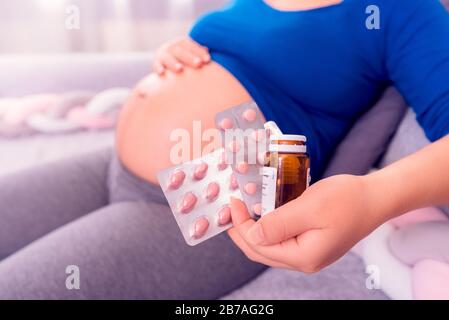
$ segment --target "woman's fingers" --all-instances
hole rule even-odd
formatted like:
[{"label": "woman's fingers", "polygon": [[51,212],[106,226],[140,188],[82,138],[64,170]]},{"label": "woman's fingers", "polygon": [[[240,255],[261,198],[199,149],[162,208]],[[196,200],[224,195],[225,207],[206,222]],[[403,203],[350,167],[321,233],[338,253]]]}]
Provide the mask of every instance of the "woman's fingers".
[{"label": "woman's fingers", "polygon": [[[304,233],[300,237],[293,236],[287,240],[280,241],[273,245],[258,245],[253,243],[254,235],[250,235],[256,230],[263,232],[257,226],[262,219],[256,222],[251,218],[245,205],[242,201],[232,197],[230,205],[234,227],[228,231],[231,238],[250,260],[276,267],[292,269],[308,272],[315,272],[315,262],[317,258],[313,257],[313,253],[322,251],[322,245],[318,244],[321,242],[317,232],[322,230],[313,230]],[[271,230],[270,226],[265,223],[266,230]],[[274,215],[277,213],[272,213],[266,216]]]},{"label": "woman's fingers", "polygon": [[[329,252],[335,243],[329,236],[329,230],[316,229],[307,231],[296,237],[291,238],[280,243],[272,245],[255,245],[249,242],[247,235],[249,229],[245,229],[249,226],[244,224],[240,227],[239,232],[252,250],[268,259],[291,266],[296,270],[307,273],[312,273],[320,270],[323,266],[328,264],[326,257],[330,254],[334,255],[332,252]],[[334,254],[337,257],[337,253]]]},{"label": "woman's fingers", "polygon": [[[329,234],[328,230],[316,229],[312,229],[304,232],[298,236],[294,235],[286,240],[278,242],[272,245],[260,245],[254,244],[250,235],[255,229],[261,220],[257,222],[251,219],[245,204],[241,201],[237,199],[231,199],[231,210],[234,228],[230,229],[229,233],[232,239],[236,244],[245,254],[250,259],[265,264],[276,267],[293,269],[309,273],[319,270],[323,265],[323,256],[328,256],[333,254],[329,251],[333,242]],[[338,253],[334,254],[337,258]],[[264,225],[269,229],[271,227]],[[268,218],[271,214],[266,216]]]},{"label": "woman's fingers", "polygon": [[[239,221],[240,223],[234,223],[234,227],[232,232],[236,232],[239,234],[239,238],[235,238],[240,242],[238,242],[233,238],[236,243],[252,261],[252,257],[260,256],[267,260],[274,261],[277,263],[285,265],[292,265],[286,262],[290,259],[286,259],[285,254],[285,246],[278,244],[271,246],[257,246],[253,244],[248,241],[248,231],[254,226],[256,222],[250,218],[245,221]],[[231,209],[233,222],[236,216],[239,220],[239,211],[231,204]],[[260,250],[261,247],[264,250]],[[293,248],[289,248],[290,250]]]},{"label": "woman's fingers", "polygon": [[210,56],[208,48],[202,46],[195,42],[191,40],[188,40],[183,43],[184,48],[189,51],[194,55],[201,59],[203,63],[207,63],[211,61],[211,56]]},{"label": "woman's fingers", "polygon": [[178,46],[173,49],[173,54],[176,59],[183,64],[192,68],[198,68],[202,66],[203,62],[203,60],[197,55],[196,55],[186,48],[182,46]]},{"label": "woman's fingers", "polygon": [[251,217],[244,202],[236,198],[232,197],[231,196],[230,203],[231,213],[233,225],[236,227],[244,223],[249,220],[251,220],[254,222],[251,218]]},{"label": "woman's fingers", "polygon": [[164,52],[159,56],[159,60],[162,65],[167,69],[175,73],[180,73],[183,69],[183,64],[178,61],[174,56],[166,52]]},{"label": "woman's fingers", "polygon": [[232,219],[234,227],[228,230],[228,234],[234,242],[243,252],[250,260],[274,267],[280,268],[293,269],[292,267],[282,263],[264,257],[253,250],[243,238],[240,231],[242,228],[246,230],[252,226],[255,222],[250,216],[245,204],[242,201],[235,198],[231,198],[230,206],[231,208]]},{"label": "woman's fingers", "polygon": [[315,212],[306,201],[301,198],[298,198],[277,209],[273,212],[262,217],[248,232],[247,238],[253,245],[271,245],[276,244],[294,237],[313,228],[314,226],[313,216],[311,216],[310,212]]},{"label": "woman's fingers", "polygon": [[208,49],[200,45],[192,40],[188,38],[186,39],[180,39],[164,45],[158,50],[153,67],[154,70],[157,74],[162,75],[168,70],[177,73],[182,72],[184,67],[199,68],[211,61],[211,57]]},{"label": "woman's fingers", "polygon": [[245,255],[249,259],[252,261],[276,268],[281,268],[285,269],[294,270],[294,268],[288,265],[269,259],[259,254],[252,249],[241,236],[236,228],[232,228],[228,230],[229,236],[233,241]]},{"label": "woman's fingers", "polygon": [[257,259],[265,259],[293,267],[297,270],[308,273],[316,272],[338,259],[366,234],[377,226],[378,220],[368,221],[370,217],[365,215],[361,220],[360,211],[367,210],[365,206],[371,195],[367,194],[361,179],[355,176],[341,175],[321,180],[305,192],[302,196],[255,222],[248,218],[247,213],[236,215],[236,224],[235,229],[241,237],[239,241],[241,247]]},{"label": "woman's fingers", "polygon": [[157,73],[159,75],[163,75],[165,72],[165,68],[163,64],[158,60],[156,58],[156,60],[153,65],[153,71]]},{"label": "woman's fingers", "polygon": [[243,235],[256,223],[251,217],[244,202],[236,198],[231,198],[230,205],[231,209],[232,219],[234,227],[228,231],[231,238],[235,243],[245,254],[250,260],[258,262],[275,267],[281,268],[294,269],[288,265],[263,256],[258,253],[253,249],[251,247],[244,238]]},{"label": "woman's fingers", "polygon": [[290,239],[274,245],[255,245],[250,242],[248,238],[248,232],[254,225],[245,224],[241,224],[237,229],[243,240],[246,242],[250,249],[267,259],[291,266],[297,270],[304,270],[304,257],[301,256],[301,251],[297,243],[296,238],[292,238]]}]

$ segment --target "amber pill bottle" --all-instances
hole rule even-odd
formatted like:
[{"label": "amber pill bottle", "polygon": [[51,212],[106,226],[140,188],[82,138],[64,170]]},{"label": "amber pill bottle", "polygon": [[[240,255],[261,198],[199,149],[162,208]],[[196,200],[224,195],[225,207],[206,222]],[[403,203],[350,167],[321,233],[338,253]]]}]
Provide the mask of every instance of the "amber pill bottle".
[{"label": "amber pill bottle", "polygon": [[268,213],[278,207],[300,196],[306,189],[310,182],[310,159],[307,152],[306,137],[301,135],[275,135],[270,137],[270,143],[268,147],[267,157],[263,173],[262,208],[263,214]]}]

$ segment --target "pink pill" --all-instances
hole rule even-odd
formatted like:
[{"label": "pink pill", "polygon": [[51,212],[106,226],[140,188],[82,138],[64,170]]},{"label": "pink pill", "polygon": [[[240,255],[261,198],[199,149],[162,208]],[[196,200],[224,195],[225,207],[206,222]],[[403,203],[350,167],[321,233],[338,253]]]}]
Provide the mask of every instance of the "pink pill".
[{"label": "pink pill", "polygon": [[262,152],[258,154],[257,157],[258,162],[260,165],[264,165],[268,162],[268,158],[266,157],[266,153]]},{"label": "pink pill", "polygon": [[234,140],[232,141],[228,144],[228,148],[231,152],[235,153],[239,151],[240,149],[240,145],[238,141]]},{"label": "pink pill", "polygon": [[259,129],[261,130],[254,130],[251,134],[252,139],[257,142],[258,142],[262,141],[265,137],[265,130]]},{"label": "pink pill", "polygon": [[173,189],[178,189],[182,184],[184,180],[186,175],[185,175],[184,171],[180,170],[176,170],[178,171],[173,172],[170,177],[169,180],[168,188]]},{"label": "pink pill", "polygon": [[207,218],[205,217],[199,217],[194,223],[191,230],[190,234],[192,238],[197,239],[201,238],[202,237],[206,234],[207,231],[209,226],[209,222]]},{"label": "pink pill", "polygon": [[230,210],[229,206],[223,206],[225,207],[221,208],[218,214],[218,222],[219,226],[223,226],[229,224],[231,221],[231,208]]},{"label": "pink pill", "polygon": [[234,127],[233,122],[230,118],[225,118],[223,119],[222,119],[220,123],[220,127],[224,130],[231,129]]},{"label": "pink pill", "polygon": [[189,213],[194,207],[197,201],[197,197],[191,192],[190,192],[185,195],[184,196],[180,204],[179,209],[181,213]]},{"label": "pink pill", "polygon": [[194,179],[199,180],[203,179],[207,173],[208,167],[209,166],[205,163],[201,163],[196,166],[194,170],[193,177]]},{"label": "pink pill", "polygon": [[212,182],[207,186],[206,193],[206,199],[210,202],[215,200],[218,196],[220,191],[220,187],[218,183],[214,182]]},{"label": "pink pill", "polygon": [[225,170],[228,166],[226,156],[227,155],[223,152],[220,156],[219,161],[218,159],[218,164],[217,166],[220,171],[223,170]]},{"label": "pink pill", "polygon": [[262,208],[261,203],[256,203],[253,207],[253,211],[256,215],[260,216],[262,212]]},{"label": "pink pill", "polygon": [[244,162],[240,162],[236,167],[236,171],[241,174],[246,174],[248,172],[249,168],[249,167],[248,163]]},{"label": "pink pill", "polygon": [[244,188],[245,192],[249,195],[253,195],[255,194],[257,190],[257,186],[256,183],[252,182],[248,183],[247,183]]},{"label": "pink pill", "polygon": [[229,186],[231,190],[236,190],[238,187],[238,182],[234,174],[232,174],[230,178],[230,186]]},{"label": "pink pill", "polygon": [[253,109],[249,109],[245,111],[244,110],[243,117],[244,119],[249,122],[254,122],[256,120],[257,116],[257,114],[255,110]]}]

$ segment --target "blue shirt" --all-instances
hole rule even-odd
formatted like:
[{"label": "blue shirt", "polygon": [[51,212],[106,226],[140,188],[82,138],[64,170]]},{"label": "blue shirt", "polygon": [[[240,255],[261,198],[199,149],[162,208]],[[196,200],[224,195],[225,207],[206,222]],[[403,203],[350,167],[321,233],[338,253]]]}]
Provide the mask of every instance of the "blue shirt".
[{"label": "blue shirt", "polygon": [[[438,0],[347,0],[337,5],[304,11],[278,11],[262,0],[234,0],[227,6],[200,19],[192,29],[190,36],[196,41],[210,49],[213,60],[229,70],[244,86],[259,106],[267,119],[276,121],[285,134],[306,134],[311,156],[313,178],[319,178],[338,144],[346,135],[356,120],[372,106],[386,86],[394,84],[417,114],[417,118],[431,142],[449,133],[449,16]],[[366,21],[370,16],[366,9],[370,5],[376,5],[379,10],[380,24],[378,29],[367,28]]]}]

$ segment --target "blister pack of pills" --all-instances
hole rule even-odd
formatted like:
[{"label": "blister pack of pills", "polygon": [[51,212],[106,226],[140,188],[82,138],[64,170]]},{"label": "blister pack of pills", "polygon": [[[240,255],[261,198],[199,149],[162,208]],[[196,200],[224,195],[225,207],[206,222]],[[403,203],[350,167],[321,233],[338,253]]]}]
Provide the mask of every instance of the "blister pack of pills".
[{"label": "blister pack of pills", "polygon": [[217,128],[221,130],[225,153],[226,161],[232,167],[244,201],[251,215],[256,218],[260,216],[262,211],[261,201],[262,199],[262,177],[261,170],[265,162],[269,131],[264,128],[264,117],[255,102],[249,102],[224,111],[217,114],[215,119]]},{"label": "blister pack of pills", "polygon": [[179,227],[187,243],[192,246],[196,245],[226,230],[232,226],[231,215],[229,204],[231,197],[242,199],[232,168],[226,163],[224,150],[220,149],[203,157],[159,172],[158,179]]}]

